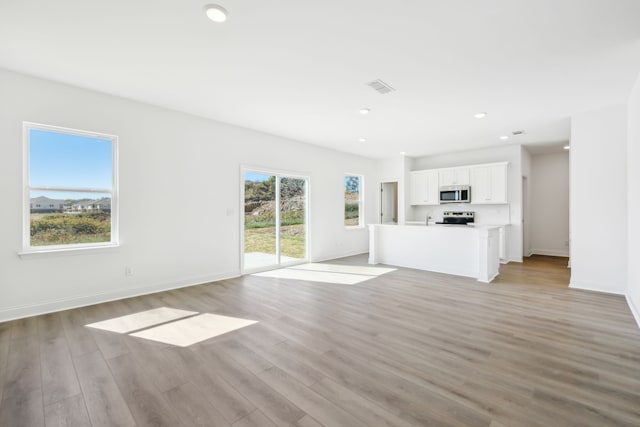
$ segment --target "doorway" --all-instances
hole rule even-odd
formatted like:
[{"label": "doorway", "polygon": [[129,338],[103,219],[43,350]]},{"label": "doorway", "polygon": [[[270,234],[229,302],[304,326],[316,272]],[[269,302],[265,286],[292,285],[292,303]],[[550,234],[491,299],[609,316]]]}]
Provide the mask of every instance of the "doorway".
[{"label": "doorway", "polygon": [[382,182],[380,186],[380,224],[397,224],[398,220],[398,182]]},{"label": "doorway", "polygon": [[525,175],[522,178],[522,231],[523,253],[523,257],[527,257],[531,256],[530,236],[529,221],[528,209],[529,205],[529,194],[528,179]]},{"label": "doorway", "polygon": [[244,215],[241,225],[241,255],[243,273],[260,271],[307,262],[308,258],[308,196],[309,178],[285,173],[276,173],[252,169],[242,169],[242,207]]}]

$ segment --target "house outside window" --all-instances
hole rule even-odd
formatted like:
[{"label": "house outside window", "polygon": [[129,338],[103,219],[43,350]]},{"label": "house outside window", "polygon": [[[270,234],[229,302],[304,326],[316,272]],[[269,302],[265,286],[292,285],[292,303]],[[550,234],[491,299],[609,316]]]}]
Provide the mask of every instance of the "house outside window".
[{"label": "house outside window", "polygon": [[[118,209],[117,160],[118,144],[115,136],[98,133],[24,122],[23,127],[24,161],[24,188],[23,253],[40,252],[113,246],[118,245]],[[99,209],[77,209],[81,207],[99,206]]]},{"label": "house outside window", "polygon": [[364,227],[364,218],[363,214],[364,210],[363,189],[364,187],[363,176],[352,174],[346,174],[344,178],[344,225],[348,228],[359,228]]}]

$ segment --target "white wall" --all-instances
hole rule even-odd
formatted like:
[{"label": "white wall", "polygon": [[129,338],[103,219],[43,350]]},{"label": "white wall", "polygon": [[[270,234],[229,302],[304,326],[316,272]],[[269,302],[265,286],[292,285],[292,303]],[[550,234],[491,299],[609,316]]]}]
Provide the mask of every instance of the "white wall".
[{"label": "white wall", "polygon": [[531,252],[535,254],[558,256],[569,256],[569,151],[555,153],[533,155],[531,165],[529,220],[531,232]]},{"label": "white wall", "polygon": [[570,198],[571,244],[570,252],[572,270],[571,287],[621,294],[626,291],[627,265],[627,120],[627,105],[617,105],[572,116],[570,168],[571,191]]},{"label": "white wall", "polygon": [[511,261],[522,262],[522,187],[521,147],[517,144],[498,147],[414,158],[411,170],[419,170],[508,161],[508,179],[507,186],[509,205],[480,205],[452,204],[437,206],[410,206],[407,213],[407,219],[424,221],[426,212],[430,212],[436,221],[441,219],[443,211],[459,208],[476,211],[476,222],[483,224],[510,224],[507,230],[507,258]]},{"label": "white wall", "polygon": [[[404,155],[398,155],[397,157],[381,159],[376,162],[377,180],[377,206],[380,206],[381,201],[380,200],[379,184],[383,182],[398,182],[398,224],[401,225],[405,222],[407,197],[405,197],[407,180],[406,179],[406,164],[408,160]],[[377,218],[375,223],[379,223],[379,218]],[[376,214],[380,214],[378,210]]]},{"label": "white wall", "polygon": [[[240,165],[251,165],[311,175],[311,255],[315,261],[368,251],[368,230],[346,230],[343,226],[343,178],[345,172],[363,174],[365,178],[367,223],[376,220],[376,161],[325,149],[111,96],[0,70],[0,172],[0,199],[2,203],[0,229],[0,321],[21,316],[232,276],[239,275]],[[118,135],[120,145],[120,248],[62,255],[40,255],[22,259],[16,253],[21,249],[22,161],[22,120]],[[134,277],[125,277],[124,266],[133,267]]]},{"label": "white wall", "polygon": [[640,96],[640,74],[630,95],[628,109],[628,139],[627,143],[628,211],[628,278],[627,297],[633,312],[640,327],[640,223],[636,220],[638,212],[640,212]]},{"label": "white wall", "polygon": [[523,256],[530,256],[532,252],[531,251],[531,196],[532,174],[532,157],[528,150],[523,147],[522,152],[522,175],[523,179],[522,188],[522,198],[523,210],[522,214],[523,222]]}]

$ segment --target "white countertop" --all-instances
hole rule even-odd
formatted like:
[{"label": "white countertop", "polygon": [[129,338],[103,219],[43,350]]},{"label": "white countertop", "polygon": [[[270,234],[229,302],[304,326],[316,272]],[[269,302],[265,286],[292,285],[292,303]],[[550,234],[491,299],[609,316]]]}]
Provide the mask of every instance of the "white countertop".
[{"label": "white countertop", "polygon": [[[437,224],[434,222],[429,222],[429,226],[426,226],[424,221],[405,221],[404,226],[417,227],[436,227],[440,228],[469,229],[481,229],[501,227],[508,225],[506,224],[469,224],[465,225],[449,224]],[[402,227],[402,225],[390,224],[375,224],[380,225],[398,227],[398,226]]]}]

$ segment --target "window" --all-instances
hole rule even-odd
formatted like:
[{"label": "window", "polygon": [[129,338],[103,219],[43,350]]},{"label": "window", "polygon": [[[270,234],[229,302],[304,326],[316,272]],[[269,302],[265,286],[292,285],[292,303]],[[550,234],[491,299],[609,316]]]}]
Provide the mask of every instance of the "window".
[{"label": "window", "polygon": [[[27,253],[54,250],[87,248],[118,245],[117,177],[117,137],[108,135],[24,122],[24,212],[23,251]],[[86,209],[93,205],[99,205],[101,209]]]},{"label": "window", "polygon": [[364,227],[363,212],[363,176],[355,175],[346,174],[344,181],[344,186],[345,210],[344,223],[346,227]]}]

